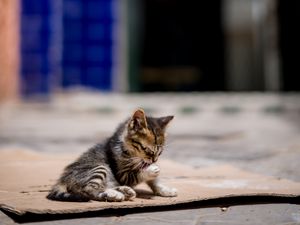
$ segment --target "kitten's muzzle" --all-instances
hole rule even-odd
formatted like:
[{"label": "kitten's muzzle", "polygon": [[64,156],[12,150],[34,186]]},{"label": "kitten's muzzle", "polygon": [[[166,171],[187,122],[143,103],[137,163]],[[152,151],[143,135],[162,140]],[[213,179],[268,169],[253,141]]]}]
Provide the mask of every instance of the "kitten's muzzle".
[{"label": "kitten's muzzle", "polygon": [[142,170],[144,170],[148,168],[151,164],[152,163],[144,162],[143,163],[141,167]]}]

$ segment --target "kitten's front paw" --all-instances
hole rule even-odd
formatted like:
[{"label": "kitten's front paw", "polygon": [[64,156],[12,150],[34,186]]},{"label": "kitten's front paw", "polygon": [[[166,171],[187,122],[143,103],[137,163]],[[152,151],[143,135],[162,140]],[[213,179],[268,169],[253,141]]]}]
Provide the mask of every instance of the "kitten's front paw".
[{"label": "kitten's front paw", "polygon": [[155,194],[163,197],[176,197],[177,195],[177,189],[175,188],[171,188],[163,185],[159,185],[159,187],[155,190]]},{"label": "kitten's front paw", "polygon": [[120,187],[116,187],[116,190],[124,194],[125,198],[125,200],[131,200],[135,198],[136,197],[136,193],[131,187],[125,186],[118,186]]},{"label": "kitten's front paw", "polygon": [[160,168],[155,164],[152,164],[145,170],[144,175],[147,180],[155,179],[157,176],[158,178],[158,176],[160,172]]},{"label": "kitten's front paw", "polygon": [[100,201],[118,202],[124,201],[125,197],[124,194],[116,190],[112,189],[106,189],[108,190],[104,190],[106,191],[101,193],[98,195]]}]

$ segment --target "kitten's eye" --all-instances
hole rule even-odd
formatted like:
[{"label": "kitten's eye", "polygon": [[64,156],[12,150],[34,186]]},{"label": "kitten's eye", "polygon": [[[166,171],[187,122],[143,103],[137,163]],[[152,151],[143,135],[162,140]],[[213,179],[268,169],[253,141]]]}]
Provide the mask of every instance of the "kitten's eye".
[{"label": "kitten's eye", "polygon": [[133,144],[134,147],[139,150],[137,146],[139,146],[143,151],[144,149],[144,151],[148,148],[144,146],[139,142],[134,140],[132,140]]},{"label": "kitten's eye", "polygon": [[138,146],[136,144],[132,144],[133,147],[137,150],[139,150]]}]

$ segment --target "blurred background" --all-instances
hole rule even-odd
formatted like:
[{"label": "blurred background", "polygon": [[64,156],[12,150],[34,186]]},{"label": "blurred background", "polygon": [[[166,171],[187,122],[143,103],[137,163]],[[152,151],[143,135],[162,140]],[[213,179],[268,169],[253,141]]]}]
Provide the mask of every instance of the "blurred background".
[{"label": "blurred background", "polygon": [[37,97],[48,98],[54,93],[67,91],[73,89],[102,91],[107,92],[171,92],[214,91],[300,91],[300,84],[296,81],[300,71],[296,57],[300,51],[299,45],[300,36],[297,30],[300,19],[300,2],[296,0],[217,0],[211,1],[173,0],[5,0],[0,0],[0,99],[5,100],[9,99]]},{"label": "blurred background", "polygon": [[[197,168],[226,164],[267,175],[300,181],[300,84],[297,79],[300,74],[299,58],[300,48],[300,0],[214,0],[210,1],[182,0],[0,0],[0,150],[22,155],[23,149],[55,153],[79,153],[110,136],[120,122],[129,117],[136,108],[140,107],[153,116],[176,115],[168,128],[169,138],[163,157]],[[238,212],[227,218],[227,223],[254,224],[253,218],[264,224],[275,224],[281,221],[286,224],[299,223],[299,207],[291,210],[287,204],[263,206],[266,211],[262,211],[256,206],[245,206],[242,213]],[[224,216],[231,215],[218,209],[213,221],[225,221]],[[273,223],[269,212],[278,212],[275,218]],[[211,219],[204,216],[203,221],[211,221]],[[242,217],[251,215],[249,220]],[[178,222],[174,216],[174,224]]]}]

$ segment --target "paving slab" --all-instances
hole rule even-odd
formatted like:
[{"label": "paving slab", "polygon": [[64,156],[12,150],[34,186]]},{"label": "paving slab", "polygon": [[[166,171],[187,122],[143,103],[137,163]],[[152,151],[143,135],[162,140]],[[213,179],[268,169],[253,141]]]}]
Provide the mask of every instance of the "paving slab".
[{"label": "paving slab", "polygon": [[[88,93],[56,94],[51,101],[42,103],[30,102],[5,105],[0,105],[0,148],[29,149],[53,153],[58,152],[68,152],[79,153],[84,151],[94,143],[104,139],[111,134],[119,122],[128,117],[135,108],[142,107],[154,115],[165,115],[174,114],[175,118],[169,128],[169,136],[167,148],[162,157],[186,164],[195,168],[228,163],[246,170],[280,178],[285,178],[296,181],[300,181],[300,172],[299,168],[300,156],[300,95],[296,93],[282,95],[274,94],[251,93],[237,94],[212,93],[194,94],[139,94],[131,95]],[[57,221],[33,223],[37,224],[113,224],[146,224],[240,224],[300,224],[299,205],[291,204],[265,204],[263,205],[253,205],[233,206],[224,211],[218,207],[135,214],[106,217],[80,218]],[[1,212],[0,217],[1,223],[15,223]]]}]

